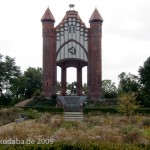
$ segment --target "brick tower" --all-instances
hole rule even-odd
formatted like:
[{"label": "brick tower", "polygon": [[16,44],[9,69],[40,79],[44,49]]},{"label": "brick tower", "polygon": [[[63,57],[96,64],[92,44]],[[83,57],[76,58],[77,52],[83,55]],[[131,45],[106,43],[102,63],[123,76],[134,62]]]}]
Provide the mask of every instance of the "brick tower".
[{"label": "brick tower", "polygon": [[103,20],[100,14],[97,9],[95,9],[89,21],[90,25],[89,34],[89,39],[88,46],[89,44],[88,53],[88,95],[92,97],[97,97],[101,96],[101,90],[102,72],[102,52],[101,48],[102,44],[101,45],[102,30],[102,26]]},{"label": "brick tower", "polygon": [[44,14],[41,20],[43,28],[42,34],[43,36],[43,66],[42,83],[42,95],[46,96],[44,97],[49,97],[53,94],[55,94],[56,84],[56,39],[55,41],[56,37],[55,30],[54,26],[55,20],[49,8],[48,7]]},{"label": "brick tower", "polygon": [[102,70],[101,48],[102,26],[103,20],[100,14],[97,9],[95,9],[89,21],[90,25],[90,28],[87,28],[83,22],[78,14],[78,12],[73,9],[74,5],[72,3],[70,6],[70,10],[66,12],[66,14],[60,23],[55,27],[54,26],[55,20],[49,8],[48,7],[41,20],[43,28],[43,64],[42,87],[42,92],[43,96],[48,97],[56,93],[56,66],[61,67],[61,95],[66,96],[66,74],[67,68],[71,67],[75,67],[77,70],[77,95],[80,96],[82,95],[82,68],[87,65],[87,72],[88,96],[93,97],[97,97],[97,98],[101,96],[101,92]]}]

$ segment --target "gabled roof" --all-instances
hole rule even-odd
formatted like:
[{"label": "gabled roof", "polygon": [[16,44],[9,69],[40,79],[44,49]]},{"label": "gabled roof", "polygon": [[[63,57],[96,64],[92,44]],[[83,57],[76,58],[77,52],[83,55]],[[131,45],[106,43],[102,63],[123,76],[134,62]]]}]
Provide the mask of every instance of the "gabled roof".
[{"label": "gabled roof", "polygon": [[71,10],[67,11],[61,22],[55,27],[58,28],[59,28],[59,26],[64,24],[64,20],[67,20],[68,17],[73,15],[73,16],[77,18],[77,20],[80,20],[80,23],[83,25],[85,25],[78,14],[78,12],[74,10]]},{"label": "gabled roof", "polygon": [[53,22],[54,24],[55,20],[54,17],[49,8],[50,7],[48,7],[43,16],[41,19],[42,22]]},{"label": "gabled roof", "polygon": [[96,7],[91,17],[90,18],[89,22],[91,23],[92,22],[103,22],[103,20],[98,10],[97,9]]}]

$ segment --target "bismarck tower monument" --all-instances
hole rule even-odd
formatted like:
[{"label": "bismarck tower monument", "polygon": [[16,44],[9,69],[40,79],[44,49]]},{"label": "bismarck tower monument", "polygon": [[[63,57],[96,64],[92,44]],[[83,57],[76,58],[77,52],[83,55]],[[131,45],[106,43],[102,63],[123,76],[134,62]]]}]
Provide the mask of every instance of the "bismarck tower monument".
[{"label": "bismarck tower monument", "polygon": [[56,67],[59,66],[61,67],[61,95],[66,97],[66,72],[68,67],[75,67],[77,70],[77,95],[80,96],[82,95],[82,68],[87,65],[87,78],[88,92],[88,96],[93,97],[101,97],[102,66],[102,53],[101,55],[102,50],[101,46],[102,30],[102,26],[103,20],[100,14],[97,9],[95,9],[89,20],[90,28],[87,28],[83,22],[78,14],[78,12],[74,10],[74,5],[70,3],[70,10],[66,12],[66,14],[60,23],[56,27],[54,26],[55,20],[53,14],[48,7],[41,20],[42,24],[43,46],[43,63],[42,86],[42,95],[46,97],[50,97],[52,95],[56,93],[57,73]]}]

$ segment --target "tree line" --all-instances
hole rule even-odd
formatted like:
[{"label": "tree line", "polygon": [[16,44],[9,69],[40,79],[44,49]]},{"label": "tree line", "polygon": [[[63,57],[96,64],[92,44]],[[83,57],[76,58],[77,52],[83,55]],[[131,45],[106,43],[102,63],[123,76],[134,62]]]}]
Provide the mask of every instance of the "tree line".
[{"label": "tree line", "polygon": [[150,57],[148,57],[144,63],[142,67],[141,65],[138,69],[138,76],[130,73],[121,72],[118,76],[119,81],[118,88],[116,88],[115,83],[110,80],[103,80],[102,82],[103,92],[103,96],[107,98],[116,97],[120,97],[120,96],[125,94],[132,93],[131,95],[136,95],[136,101],[140,103],[142,105],[148,107],[150,107]]},{"label": "tree line", "polygon": [[[42,69],[38,67],[38,68],[29,67],[22,74],[20,67],[16,65],[15,60],[16,59],[9,57],[11,56],[4,56],[0,54],[0,106],[5,106],[12,105],[20,101],[31,98],[33,96],[40,96],[41,92],[41,87]],[[140,103],[145,106],[150,107],[150,58],[149,56],[145,62],[144,62],[143,66],[140,66],[138,70],[139,75],[138,76],[130,73],[127,73],[123,72],[118,75],[119,83],[117,88],[115,84],[113,81],[109,80],[103,80],[102,83],[102,98],[115,98],[124,93],[129,93],[133,92],[136,93],[136,100],[141,102]],[[67,83],[67,94],[70,95],[74,95],[78,94],[76,89],[77,85],[76,81],[71,83]],[[84,83],[83,88],[82,86],[83,94],[87,95],[88,88],[87,90],[87,84]],[[57,91],[61,91],[61,86],[60,82],[57,82]]]}]

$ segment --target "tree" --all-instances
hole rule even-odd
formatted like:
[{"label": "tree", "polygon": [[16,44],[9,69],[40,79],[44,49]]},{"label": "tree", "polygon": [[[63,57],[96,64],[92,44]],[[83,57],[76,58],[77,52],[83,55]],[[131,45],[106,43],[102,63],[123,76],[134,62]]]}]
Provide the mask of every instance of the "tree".
[{"label": "tree", "polygon": [[18,78],[21,74],[20,67],[16,66],[15,59],[8,56],[4,56],[0,54],[0,105],[10,105],[12,100],[12,93],[11,88],[13,85],[13,81]]},{"label": "tree", "polygon": [[127,73],[123,72],[118,76],[120,81],[119,82],[118,90],[119,94],[124,93],[129,93],[134,92],[139,93],[140,87],[141,87],[138,76],[134,75],[130,73],[126,74]]},{"label": "tree", "polygon": [[115,83],[110,80],[104,80],[102,81],[102,85],[103,97],[106,98],[113,98],[117,97],[117,89],[115,85]]},{"label": "tree", "polygon": [[42,69],[40,68],[35,68],[29,67],[24,73],[24,75],[26,79],[25,95],[26,98],[31,98],[34,92],[39,89],[41,91],[42,82],[41,84],[42,75]]},{"label": "tree", "polygon": [[84,83],[82,87],[83,94],[87,95],[88,92],[88,88],[86,83]]},{"label": "tree", "polygon": [[77,93],[77,88],[76,90],[77,86],[77,82],[75,81],[71,83],[68,83],[67,86],[67,94],[70,95],[76,95]]},{"label": "tree", "polygon": [[30,67],[23,73],[25,74],[21,74],[20,67],[16,66],[15,61],[15,59],[8,56],[4,56],[0,54],[0,105],[8,105],[13,104],[19,101],[27,98],[31,98],[32,95],[36,93],[35,92],[39,94],[41,90],[41,85],[42,69],[40,68],[34,68]]},{"label": "tree", "polygon": [[10,94],[10,88],[13,81],[15,79],[21,75],[20,67],[16,66],[15,61],[15,59],[8,56],[5,56],[4,58],[4,56],[0,54],[0,88],[1,94]]},{"label": "tree", "polygon": [[61,83],[57,81],[57,86],[56,84],[57,92],[55,93],[59,94],[61,91]]},{"label": "tree", "polygon": [[12,97],[16,99],[24,99],[25,97],[25,91],[27,83],[27,80],[25,76],[23,75],[20,76],[12,81],[12,86],[10,88],[11,94],[12,92]]},{"label": "tree", "polygon": [[141,93],[144,100],[145,105],[150,107],[150,57],[148,57],[146,61],[145,61],[143,66],[142,67],[140,66],[138,71],[140,76],[140,82],[142,85],[142,91]]},{"label": "tree", "polygon": [[39,95],[41,90],[41,85],[42,69],[40,68],[35,68],[29,67],[24,73],[24,74],[14,80],[13,81],[13,86],[10,88],[12,92],[12,95],[13,99],[17,99],[21,100],[25,99],[30,98],[34,95]]},{"label": "tree", "polygon": [[139,103],[136,101],[137,95],[138,94],[134,92],[130,93],[132,92],[128,93],[124,93],[120,95],[118,103],[118,111],[125,114],[127,117],[128,118],[134,113],[136,109],[140,107]]}]

